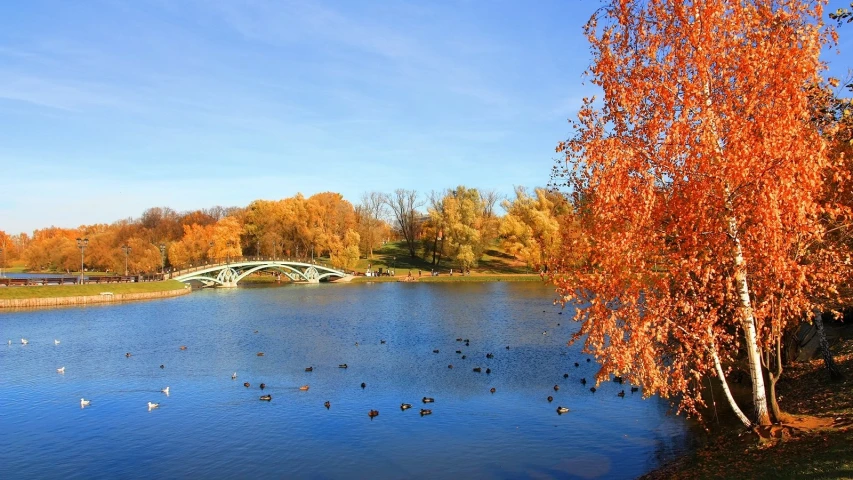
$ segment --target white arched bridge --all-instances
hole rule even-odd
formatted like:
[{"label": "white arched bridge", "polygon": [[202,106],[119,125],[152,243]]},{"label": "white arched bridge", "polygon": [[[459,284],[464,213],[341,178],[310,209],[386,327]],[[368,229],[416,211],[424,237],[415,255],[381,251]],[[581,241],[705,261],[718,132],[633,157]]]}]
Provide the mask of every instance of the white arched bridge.
[{"label": "white arched bridge", "polygon": [[353,277],[347,273],[318,264],[278,259],[263,259],[256,257],[250,258],[235,259],[230,261],[193,267],[172,272],[170,278],[187,283],[194,281],[198,281],[209,287],[236,287],[238,282],[249,275],[261,271],[270,271],[278,273],[297,283],[318,283],[322,281],[350,281]]}]

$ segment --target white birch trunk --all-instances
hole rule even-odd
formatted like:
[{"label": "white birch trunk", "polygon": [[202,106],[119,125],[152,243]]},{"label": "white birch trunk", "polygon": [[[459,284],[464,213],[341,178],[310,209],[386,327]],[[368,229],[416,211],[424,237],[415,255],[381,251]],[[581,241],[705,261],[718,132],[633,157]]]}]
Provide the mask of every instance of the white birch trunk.
[{"label": "white birch trunk", "polygon": [[725,395],[733,411],[743,424],[748,428],[752,427],[752,423],[750,421],[739,407],[733,397],[728,385],[715,345],[712,345],[711,352],[713,357],[715,369],[722,385]]},{"label": "white birch trunk", "polygon": [[741,313],[740,323],[743,328],[752,384],[755,420],[758,425],[769,425],[770,421],[760,355],[757,340],[755,321],[749,295],[749,290],[745,264],[741,244],[739,240],[736,220],[731,210],[730,200],[726,200],[726,205],[729,210],[728,222],[729,234],[734,244],[735,278],[739,295],[739,309]]}]

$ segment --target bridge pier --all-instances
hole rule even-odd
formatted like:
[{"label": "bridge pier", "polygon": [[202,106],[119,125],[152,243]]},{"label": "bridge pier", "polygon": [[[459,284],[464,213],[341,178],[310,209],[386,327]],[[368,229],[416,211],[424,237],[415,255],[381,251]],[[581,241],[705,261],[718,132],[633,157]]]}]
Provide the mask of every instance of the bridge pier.
[{"label": "bridge pier", "polygon": [[226,288],[234,288],[238,287],[237,282],[224,282],[223,284],[219,285],[219,287]]}]

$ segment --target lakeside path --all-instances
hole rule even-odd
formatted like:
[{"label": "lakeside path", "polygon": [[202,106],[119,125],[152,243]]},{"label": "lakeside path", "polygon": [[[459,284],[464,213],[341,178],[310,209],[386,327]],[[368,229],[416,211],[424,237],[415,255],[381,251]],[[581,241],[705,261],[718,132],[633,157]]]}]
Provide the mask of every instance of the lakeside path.
[{"label": "lakeside path", "polygon": [[174,297],[191,293],[191,288],[178,281],[168,280],[169,281],[136,283],[73,285],[5,287],[0,288],[0,311],[7,309],[51,307],[111,303]]}]

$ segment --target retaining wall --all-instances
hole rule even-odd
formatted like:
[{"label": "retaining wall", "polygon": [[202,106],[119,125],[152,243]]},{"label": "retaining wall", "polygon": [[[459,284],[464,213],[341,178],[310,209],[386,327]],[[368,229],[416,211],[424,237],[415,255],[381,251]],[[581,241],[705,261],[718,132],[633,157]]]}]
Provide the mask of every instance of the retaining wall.
[{"label": "retaining wall", "polygon": [[0,299],[0,309],[7,308],[30,308],[66,306],[111,303],[172,297],[179,296],[191,293],[192,288],[183,288],[182,289],[154,292],[128,293],[122,294],[79,296],[44,298],[10,299]]}]

